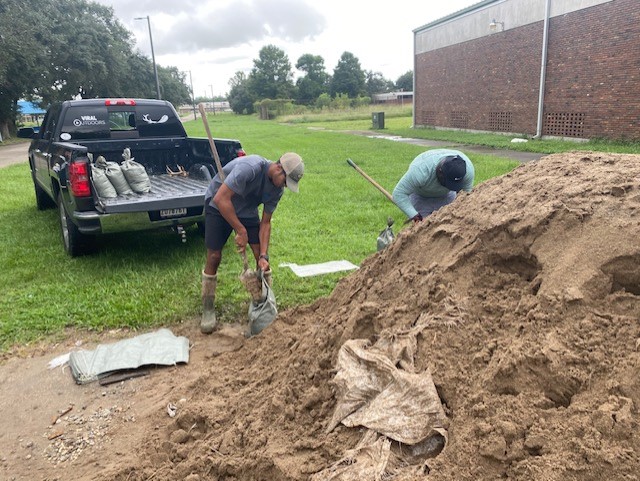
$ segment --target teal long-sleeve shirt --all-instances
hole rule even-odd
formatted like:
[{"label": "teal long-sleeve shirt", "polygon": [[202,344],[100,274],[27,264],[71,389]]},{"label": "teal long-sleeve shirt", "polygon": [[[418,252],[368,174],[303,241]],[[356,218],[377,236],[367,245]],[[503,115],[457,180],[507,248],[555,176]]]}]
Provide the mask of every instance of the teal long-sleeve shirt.
[{"label": "teal long-sleeve shirt", "polygon": [[463,190],[470,192],[473,185],[475,174],[473,165],[468,157],[460,151],[447,149],[433,149],[425,152],[417,156],[411,163],[407,171],[397,184],[393,192],[393,199],[398,206],[410,219],[419,213],[411,203],[409,196],[414,193],[423,197],[431,197],[435,198],[447,196],[449,189],[441,185],[437,180],[436,169],[439,162],[443,157],[451,155],[458,155],[466,162],[466,173],[463,179]]}]

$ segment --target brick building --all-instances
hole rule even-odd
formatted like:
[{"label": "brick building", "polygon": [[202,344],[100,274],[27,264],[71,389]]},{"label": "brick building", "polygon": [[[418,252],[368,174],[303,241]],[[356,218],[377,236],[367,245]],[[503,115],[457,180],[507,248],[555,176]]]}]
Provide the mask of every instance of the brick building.
[{"label": "brick building", "polygon": [[620,140],[640,140],[640,0],[484,0],[453,14],[414,30],[414,125],[510,133],[517,135],[578,138],[606,138]]}]

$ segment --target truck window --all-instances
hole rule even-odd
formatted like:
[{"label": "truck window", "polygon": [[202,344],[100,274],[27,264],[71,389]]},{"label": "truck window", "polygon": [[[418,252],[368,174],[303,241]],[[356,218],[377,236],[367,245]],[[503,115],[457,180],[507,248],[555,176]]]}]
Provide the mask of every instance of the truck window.
[{"label": "truck window", "polygon": [[186,136],[184,129],[179,119],[173,110],[161,105],[137,105],[136,109],[136,125],[141,137],[162,137],[175,136],[182,137]]},{"label": "truck window", "polygon": [[109,127],[111,131],[124,131],[135,130],[136,126],[135,117],[135,112],[131,111],[108,111],[109,119]]},{"label": "truck window", "polygon": [[60,139],[65,141],[85,139],[106,139],[110,138],[110,121],[106,106],[76,106],[70,107],[66,112],[62,124],[60,132]]}]

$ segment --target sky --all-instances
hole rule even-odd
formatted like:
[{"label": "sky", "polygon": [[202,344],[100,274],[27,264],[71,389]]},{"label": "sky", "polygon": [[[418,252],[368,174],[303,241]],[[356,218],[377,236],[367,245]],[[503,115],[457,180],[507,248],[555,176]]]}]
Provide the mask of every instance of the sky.
[{"label": "sky", "polygon": [[187,84],[192,83],[195,96],[225,95],[230,89],[229,80],[239,71],[249,74],[263,46],[274,45],[284,51],[291,64],[295,79],[302,74],[294,68],[298,58],[305,53],[323,57],[327,73],[331,74],[345,51],[353,54],[360,62],[361,69],[380,73],[387,79],[395,81],[403,74],[413,69],[413,30],[478,2],[478,0],[396,0],[388,4],[364,0],[214,0],[96,0],[102,4],[113,7],[115,16],[134,34],[137,50],[151,59],[151,45],[147,20],[134,18],[149,16],[156,63],[162,66],[174,66],[186,73]]}]

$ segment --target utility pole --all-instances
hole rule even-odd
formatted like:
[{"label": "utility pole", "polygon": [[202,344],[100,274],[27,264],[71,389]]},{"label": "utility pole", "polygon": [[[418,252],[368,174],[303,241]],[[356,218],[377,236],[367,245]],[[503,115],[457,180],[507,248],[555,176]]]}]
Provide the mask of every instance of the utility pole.
[{"label": "utility pole", "polygon": [[157,68],[154,51],[150,21],[150,17],[148,15],[144,17],[135,17],[134,20],[142,20],[146,19],[148,24],[148,28],[150,40],[152,58],[154,70],[155,80],[156,85],[157,99],[161,99],[160,88]]},{"label": "utility pole", "polygon": [[214,100],[213,85],[210,84],[209,87],[211,88],[211,92],[212,106],[213,114],[215,117],[215,107]]},{"label": "utility pole", "polygon": [[192,105],[193,109],[194,120],[198,119],[197,118],[195,100],[195,96],[193,87],[192,74],[190,69],[189,71],[191,88]]}]

